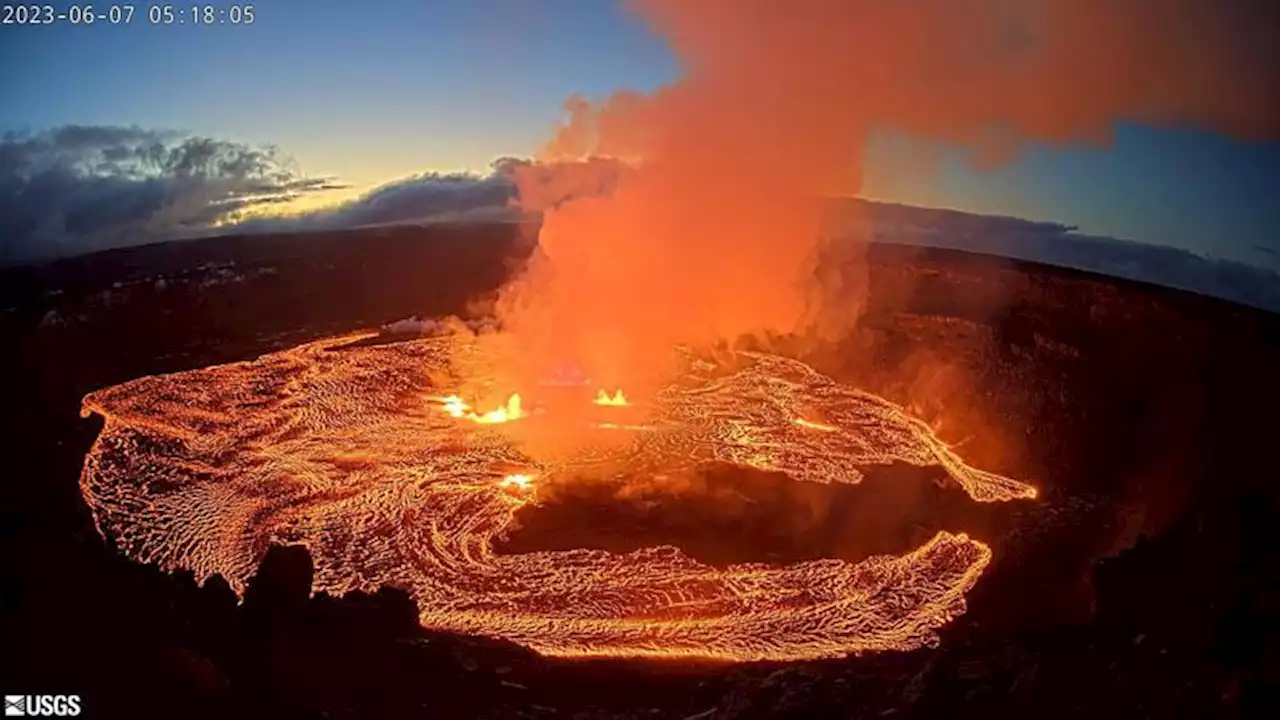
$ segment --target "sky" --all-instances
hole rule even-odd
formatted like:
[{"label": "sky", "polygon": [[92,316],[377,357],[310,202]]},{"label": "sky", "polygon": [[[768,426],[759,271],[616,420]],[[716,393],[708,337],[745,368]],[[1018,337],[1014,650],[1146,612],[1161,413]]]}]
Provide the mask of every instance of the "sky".
[{"label": "sky", "polygon": [[[585,0],[471,0],[381,0],[364,4],[331,0],[276,0],[255,4],[253,25],[149,25],[140,4],[130,26],[0,26],[0,66],[21,71],[0,74],[0,131],[36,131],[65,124],[137,126],[278,146],[308,175],[334,176],[350,186],[341,197],[425,171],[485,171],[498,156],[530,156],[550,135],[566,97],[576,93],[597,99],[622,86],[649,91],[679,76],[681,67],[664,42],[614,2]],[[962,153],[881,128],[866,161],[863,195],[876,199],[1064,222],[1087,232],[1179,247],[1201,254],[1278,268],[1280,213],[1280,144],[1244,144],[1191,128],[1173,129],[1118,126],[1110,142],[1089,147],[1032,146],[996,169],[974,167]]]}]

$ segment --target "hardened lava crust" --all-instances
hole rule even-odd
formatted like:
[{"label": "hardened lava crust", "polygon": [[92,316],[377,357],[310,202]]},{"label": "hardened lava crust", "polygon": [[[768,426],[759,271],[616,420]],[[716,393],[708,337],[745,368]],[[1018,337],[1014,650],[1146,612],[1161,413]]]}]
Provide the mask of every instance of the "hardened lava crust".
[{"label": "hardened lava crust", "polygon": [[552,656],[691,657],[727,660],[794,660],[923,647],[937,642],[936,630],[965,611],[964,597],[990,561],[991,549],[975,538],[943,531],[912,552],[851,562],[830,558],[780,566],[755,563],[713,568],[668,545],[621,554],[587,549],[506,554],[494,550],[520,508],[537,501],[539,485],[620,469],[671,472],[715,462],[784,473],[796,482],[858,483],[865,467],[898,463],[940,467],[978,503],[1036,497],[1030,485],[969,467],[923,423],[884,399],[840,384],[796,360],[764,353],[737,353],[730,368],[681,352],[684,375],[635,407],[607,393],[579,430],[572,450],[549,457],[527,454],[512,429],[549,421],[546,411],[514,400],[495,412],[478,414],[440,382],[487,371],[478,346],[455,334],[386,344],[353,344],[354,336],[315,342],[246,362],[138,379],[87,395],[82,412],[102,415],[106,424],[85,461],[80,487],[100,530],[133,560],[227,578],[240,589],[271,542],[303,544],[316,560],[315,589],[337,594],[394,585],[413,594],[425,627],[502,638]]}]

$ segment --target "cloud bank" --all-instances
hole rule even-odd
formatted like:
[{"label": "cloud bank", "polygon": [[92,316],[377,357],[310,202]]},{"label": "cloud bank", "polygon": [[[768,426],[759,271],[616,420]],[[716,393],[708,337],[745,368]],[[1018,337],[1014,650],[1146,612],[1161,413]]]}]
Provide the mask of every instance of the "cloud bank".
[{"label": "cloud bank", "polygon": [[335,187],[332,178],[307,178],[277,149],[170,132],[129,127],[69,125],[36,133],[8,133],[0,138],[0,264],[11,264],[161,240],[235,220],[253,210]]},{"label": "cloud bank", "polygon": [[425,173],[383,185],[357,199],[341,205],[287,217],[256,218],[240,224],[239,229],[246,231],[278,231],[335,229],[391,224],[406,224],[448,221],[485,221],[518,219],[526,214],[544,212],[576,198],[609,195],[627,169],[626,164],[614,159],[590,158],[579,161],[540,163],[530,159],[506,157],[493,161],[488,175]]},{"label": "cloud bank", "polygon": [[255,233],[332,230],[379,225],[459,221],[513,220],[554,208],[573,198],[610,193],[627,166],[617,160],[597,158],[577,162],[541,163],[519,158],[496,159],[488,175],[426,173],[388,183],[354,200],[326,208],[289,216],[271,215],[271,209],[301,197],[343,187],[336,179],[308,177],[277,149],[137,127],[65,126],[33,134],[10,133],[0,138],[0,265],[10,265],[213,232]]}]

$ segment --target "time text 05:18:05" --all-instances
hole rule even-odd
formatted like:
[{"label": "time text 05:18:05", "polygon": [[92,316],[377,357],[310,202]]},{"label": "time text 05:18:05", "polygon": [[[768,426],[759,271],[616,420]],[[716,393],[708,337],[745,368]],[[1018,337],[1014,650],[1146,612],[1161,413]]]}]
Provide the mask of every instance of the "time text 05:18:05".
[{"label": "time text 05:18:05", "polygon": [[136,22],[154,25],[183,25],[202,26],[225,25],[252,25],[255,20],[255,6],[250,4],[217,5],[211,4],[193,4],[189,5],[169,4],[148,5],[114,4],[95,5],[89,4],[62,6],[43,4],[0,5],[0,25],[53,25],[58,24],[81,25],[128,25]]}]

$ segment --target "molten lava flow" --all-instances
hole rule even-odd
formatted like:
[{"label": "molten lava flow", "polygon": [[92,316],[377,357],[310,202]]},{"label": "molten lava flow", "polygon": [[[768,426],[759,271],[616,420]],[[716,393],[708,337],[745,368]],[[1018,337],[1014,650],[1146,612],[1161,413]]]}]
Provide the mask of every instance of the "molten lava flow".
[{"label": "molten lava flow", "polygon": [[460,418],[469,416],[471,410],[470,406],[459,397],[454,395],[437,398],[445,412],[454,417]]},{"label": "molten lava flow", "polygon": [[518,394],[512,394],[504,406],[488,412],[474,418],[476,422],[483,424],[503,423],[524,417],[521,398]]},{"label": "molten lava flow", "polygon": [[609,422],[599,422],[592,426],[599,429],[614,430],[632,430],[637,431],[654,430],[653,426],[636,424],[624,424]]},{"label": "molten lava flow", "polygon": [[[140,379],[92,393],[82,409],[105,417],[105,427],[86,458],[80,486],[100,531],[137,561],[225,576],[239,591],[269,542],[305,543],[316,561],[315,588],[335,594],[393,585],[413,593],[426,627],[503,637],[550,655],[691,656],[737,660],[815,658],[886,649],[910,650],[936,641],[936,630],[965,609],[964,596],[990,560],[990,549],[974,539],[944,532],[902,557],[877,556],[855,564],[826,559],[779,567],[749,563],[720,569],[697,562],[673,547],[653,547],[625,554],[581,550],[502,555],[493,548],[520,508],[537,501],[537,485],[603,465],[655,469],[655,473],[716,461],[774,469],[806,482],[859,482],[858,467],[898,462],[940,466],[978,502],[1034,497],[1033,487],[969,467],[921,423],[883,399],[841,385],[799,362],[771,355],[742,354],[730,371],[683,354],[686,375],[657,394],[647,420],[618,441],[551,460],[529,457],[505,427],[488,423],[456,396],[435,399],[442,410],[421,411],[420,398],[441,392],[426,377],[476,380],[485,363],[458,350],[456,337],[345,347],[352,337],[313,343],[248,362]],[[821,432],[795,421],[809,410],[828,423]],[[523,414],[515,397],[500,410],[506,420]],[[534,415],[520,425],[535,428],[545,417]]]},{"label": "molten lava flow", "polygon": [[523,490],[529,490],[533,488],[534,476],[526,473],[507,474],[500,483],[501,486]]},{"label": "molten lava flow", "polygon": [[806,420],[802,418],[798,418],[793,421],[798,426],[825,432],[834,432],[838,430],[836,427]]},{"label": "molten lava flow", "polygon": [[504,406],[489,411],[482,414],[475,413],[470,406],[458,396],[450,395],[435,399],[446,413],[455,418],[465,418],[481,424],[490,424],[503,423],[523,418],[525,414],[522,408],[522,400],[519,394],[512,394]]},{"label": "molten lava flow", "polygon": [[612,397],[604,390],[600,390],[593,402],[597,405],[602,406],[627,406],[628,402],[621,389],[618,389]]}]

